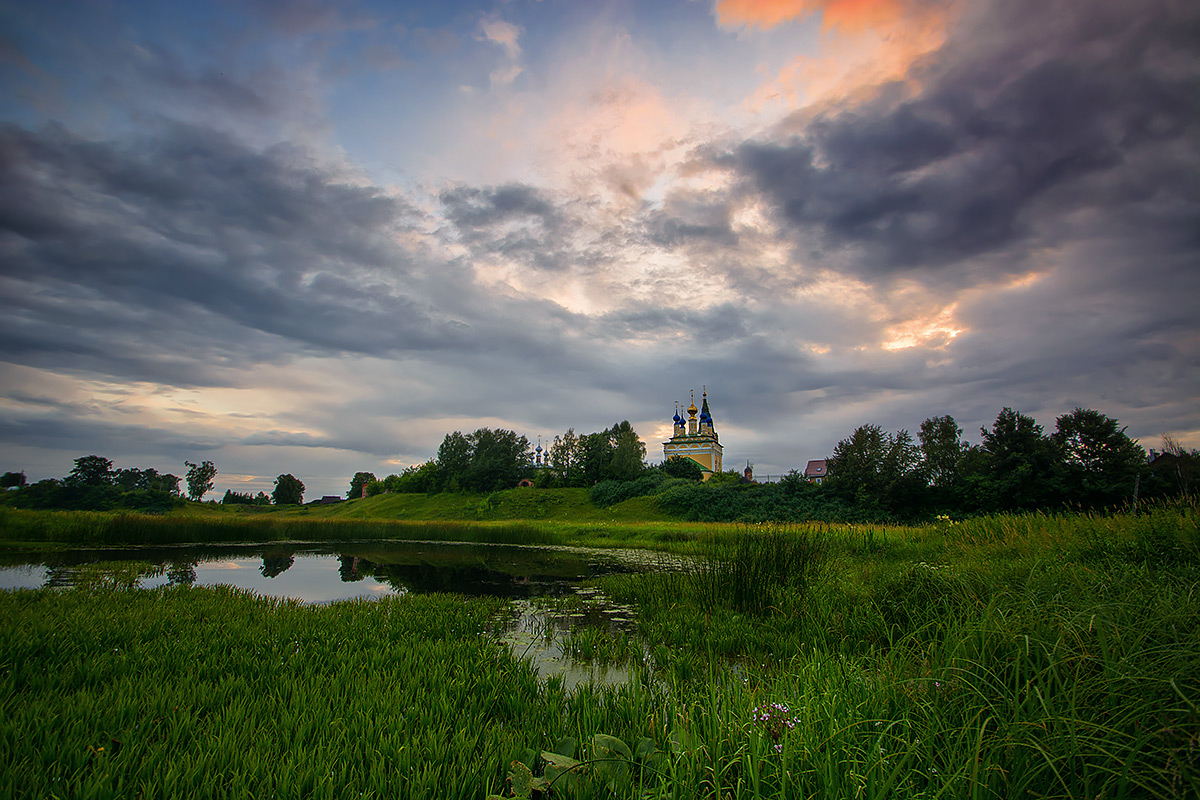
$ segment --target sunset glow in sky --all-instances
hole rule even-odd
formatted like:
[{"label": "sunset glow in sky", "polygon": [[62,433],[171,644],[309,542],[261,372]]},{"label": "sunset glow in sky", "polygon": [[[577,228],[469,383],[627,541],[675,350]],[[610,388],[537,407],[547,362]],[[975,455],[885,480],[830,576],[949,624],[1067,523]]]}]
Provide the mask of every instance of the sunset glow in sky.
[{"label": "sunset glow in sky", "polygon": [[183,460],[215,462],[217,490],[268,491],[280,472],[299,476],[311,497],[343,493],[356,470],[384,475],[431,458],[446,432],[505,426],[533,439],[631,421],[657,462],[676,402],[706,384],[727,465],[775,475],[824,457],[860,423],[915,430],[927,416],[953,414],[971,442],[1008,405],[1052,428],[1056,417],[1080,405],[1114,416],[1149,449],[1166,433],[1200,448],[1200,178],[1200,5],[1174,0],[502,0],[432,3],[253,0],[246,2],[0,2],[0,471],[24,470],[31,480],[65,475],[82,454],[183,475]]}]

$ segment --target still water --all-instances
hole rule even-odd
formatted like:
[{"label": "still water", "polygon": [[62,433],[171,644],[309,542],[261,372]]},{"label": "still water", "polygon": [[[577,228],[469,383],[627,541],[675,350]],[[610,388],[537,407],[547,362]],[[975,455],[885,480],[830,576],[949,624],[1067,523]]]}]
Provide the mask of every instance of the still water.
[{"label": "still water", "polygon": [[309,604],[397,594],[441,592],[521,598],[569,593],[587,577],[647,568],[637,553],[578,549],[505,545],[376,541],[367,543],[191,546],[179,547],[81,549],[5,555],[0,563],[0,589],[102,585],[150,588],[166,585],[229,586],[250,590],[265,596],[296,599]]},{"label": "still water", "polygon": [[[248,590],[264,596],[295,599],[310,604],[438,591],[511,598],[510,612],[497,621],[496,631],[517,655],[530,659],[542,676],[560,675],[568,689],[583,681],[621,682],[629,679],[629,671],[618,666],[598,665],[572,656],[567,645],[572,631],[589,626],[612,635],[637,633],[631,610],[608,603],[593,589],[581,587],[586,579],[604,574],[662,569],[661,561],[643,552],[507,545],[375,541],[362,543],[241,545],[83,549],[0,555],[0,589],[103,586],[115,588],[149,588],[174,585],[205,586],[226,585]],[[561,601],[579,594],[585,611],[561,612]]]}]

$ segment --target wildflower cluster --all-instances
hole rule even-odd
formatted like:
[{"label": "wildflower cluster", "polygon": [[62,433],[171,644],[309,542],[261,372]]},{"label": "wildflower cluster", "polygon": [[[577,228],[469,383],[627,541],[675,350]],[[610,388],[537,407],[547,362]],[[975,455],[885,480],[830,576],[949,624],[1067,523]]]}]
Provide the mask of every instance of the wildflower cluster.
[{"label": "wildflower cluster", "polygon": [[753,722],[760,724],[766,734],[772,742],[776,752],[781,752],[783,747],[781,740],[785,733],[793,729],[798,722],[798,718],[791,716],[789,708],[781,703],[771,703],[771,704],[754,708],[752,715]]}]

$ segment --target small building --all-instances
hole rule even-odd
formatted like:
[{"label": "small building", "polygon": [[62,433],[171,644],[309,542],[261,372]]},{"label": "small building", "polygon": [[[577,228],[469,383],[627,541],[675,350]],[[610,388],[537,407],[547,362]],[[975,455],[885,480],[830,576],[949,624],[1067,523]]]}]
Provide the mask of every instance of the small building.
[{"label": "small building", "polygon": [[813,460],[808,461],[804,473],[805,479],[812,483],[821,484],[826,476],[827,463],[825,459]]},{"label": "small building", "polygon": [[316,503],[323,505],[332,504],[342,502],[342,498],[339,496],[324,496]]},{"label": "small building", "polygon": [[706,388],[702,393],[702,407],[698,410],[694,402],[694,389],[689,407],[685,410],[689,416],[684,420],[676,403],[676,412],[673,418],[673,437],[667,442],[663,443],[664,460],[676,456],[689,458],[699,464],[703,471],[703,479],[707,480],[715,473],[722,472],[722,460],[723,448],[715,431],[707,399]]}]

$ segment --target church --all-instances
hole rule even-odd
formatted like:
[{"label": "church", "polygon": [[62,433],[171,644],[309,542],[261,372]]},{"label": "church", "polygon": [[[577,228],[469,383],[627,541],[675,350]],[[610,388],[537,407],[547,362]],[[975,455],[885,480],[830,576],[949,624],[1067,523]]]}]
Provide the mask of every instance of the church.
[{"label": "church", "polygon": [[705,388],[702,393],[702,405],[699,409],[695,406],[693,389],[690,405],[686,410],[688,416],[686,420],[681,417],[677,402],[673,421],[674,425],[672,438],[663,444],[664,460],[676,456],[687,457],[698,463],[704,471],[704,480],[708,480],[714,473],[722,472],[722,446],[715,431]]}]

